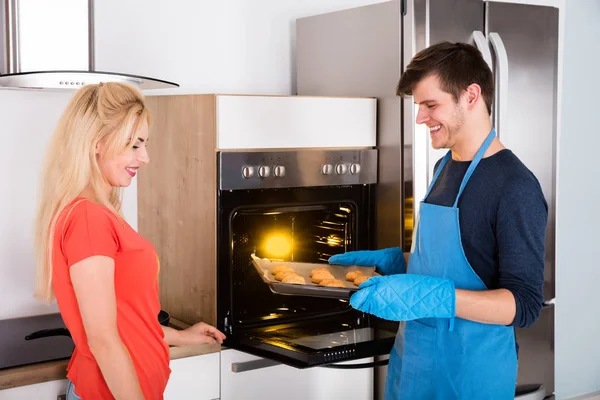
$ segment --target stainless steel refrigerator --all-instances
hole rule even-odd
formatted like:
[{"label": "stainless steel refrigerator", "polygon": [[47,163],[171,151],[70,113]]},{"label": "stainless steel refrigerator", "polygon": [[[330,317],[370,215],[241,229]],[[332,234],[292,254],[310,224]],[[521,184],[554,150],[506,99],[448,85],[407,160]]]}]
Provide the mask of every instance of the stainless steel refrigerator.
[{"label": "stainless steel refrigerator", "polygon": [[[427,46],[444,40],[467,42],[477,45],[491,67],[496,79],[496,99],[492,117],[500,140],[518,156],[538,178],[549,206],[544,290],[545,300],[542,315],[531,328],[515,330],[520,348],[517,399],[553,398],[554,388],[555,202],[556,180],[556,119],[558,44],[558,9],[551,7],[471,0],[396,0],[362,7],[303,18],[296,21],[296,74],[298,95],[351,96],[374,97],[378,99],[378,119],[379,179],[377,190],[377,247],[402,246],[407,252],[410,247],[414,216],[431,177],[433,164],[444,154],[429,147],[427,130],[415,124],[415,108],[412,99],[401,99],[394,94],[400,75],[414,54]],[[377,372],[376,397],[381,397],[385,369]]]}]

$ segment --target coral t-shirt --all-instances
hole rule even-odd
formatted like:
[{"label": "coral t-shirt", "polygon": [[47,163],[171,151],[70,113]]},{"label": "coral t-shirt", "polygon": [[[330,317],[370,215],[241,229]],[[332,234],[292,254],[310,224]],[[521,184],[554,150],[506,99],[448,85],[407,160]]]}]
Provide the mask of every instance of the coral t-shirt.
[{"label": "coral t-shirt", "polygon": [[76,392],[83,400],[114,399],[90,350],[69,272],[70,266],[86,258],[99,255],[113,258],[115,263],[114,278],[117,312],[117,325],[120,336],[132,359],[145,400],[161,399],[171,372],[169,365],[170,358],[168,346],[164,340],[164,334],[158,319],[160,308],[158,286],[158,258],[153,246],[122,219],[105,207],[85,199],[80,198],[75,200],[61,212],[56,224],[53,247],[53,285],[61,315],[75,343],[75,348],[68,367],[68,377],[74,384]]}]

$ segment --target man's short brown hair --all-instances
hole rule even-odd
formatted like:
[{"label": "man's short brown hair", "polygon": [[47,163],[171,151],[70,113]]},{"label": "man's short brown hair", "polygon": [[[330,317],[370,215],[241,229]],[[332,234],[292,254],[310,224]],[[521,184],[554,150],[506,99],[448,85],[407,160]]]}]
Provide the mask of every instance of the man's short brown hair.
[{"label": "man's short brown hair", "polygon": [[421,80],[435,74],[439,79],[442,90],[452,95],[457,103],[460,97],[470,84],[477,83],[481,89],[481,94],[485,102],[490,116],[494,95],[494,80],[492,72],[477,48],[469,44],[461,43],[440,42],[421,51],[415,55],[402,75],[397,88],[397,96],[411,96],[415,87]]}]

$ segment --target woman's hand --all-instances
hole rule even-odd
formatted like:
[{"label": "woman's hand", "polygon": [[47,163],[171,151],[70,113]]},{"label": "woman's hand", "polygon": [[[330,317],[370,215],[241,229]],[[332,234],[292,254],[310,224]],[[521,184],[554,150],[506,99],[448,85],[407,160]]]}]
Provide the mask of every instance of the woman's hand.
[{"label": "woman's hand", "polygon": [[226,336],[216,328],[203,322],[200,322],[180,332],[180,336],[182,341],[186,344],[217,343],[222,344]]},{"label": "woman's hand", "polygon": [[203,322],[199,322],[184,330],[178,331],[171,328],[162,327],[165,332],[165,339],[169,345],[177,346],[181,346],[199,344],[212,344],[217,343],[222,344],[226,336],[216,328]]}]

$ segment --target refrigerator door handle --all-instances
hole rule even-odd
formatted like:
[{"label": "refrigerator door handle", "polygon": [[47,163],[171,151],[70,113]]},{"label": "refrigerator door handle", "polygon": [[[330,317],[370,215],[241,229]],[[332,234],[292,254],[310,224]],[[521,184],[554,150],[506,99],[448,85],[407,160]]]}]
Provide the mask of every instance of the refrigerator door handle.
[{"label": "refrigerator door handle", "polygon": [[493,66],[492,57],[487,39],[486,39],[484,34],[480,31],[473,31],[473,40],[477,48],[481,53],[484,59],[490,68],[493,72]]},{"label": "refrigerator door handle", "polygon": [[494,51],[496,64],[495,72],[496,86],[496,91],[494,113],[494,125],[498,136],[507,146],[507,138],[508,134],[507,125],[508,83],[509,73],[508,58],[505,47],[501,38],[498,33],[493,32],[489,34],[489,40]]},{"label": "refrigerator door handle", "polygon": [[544,308],[553,307],[555,304],[555,298],[548,300],[543,302],[542,307]]}]

